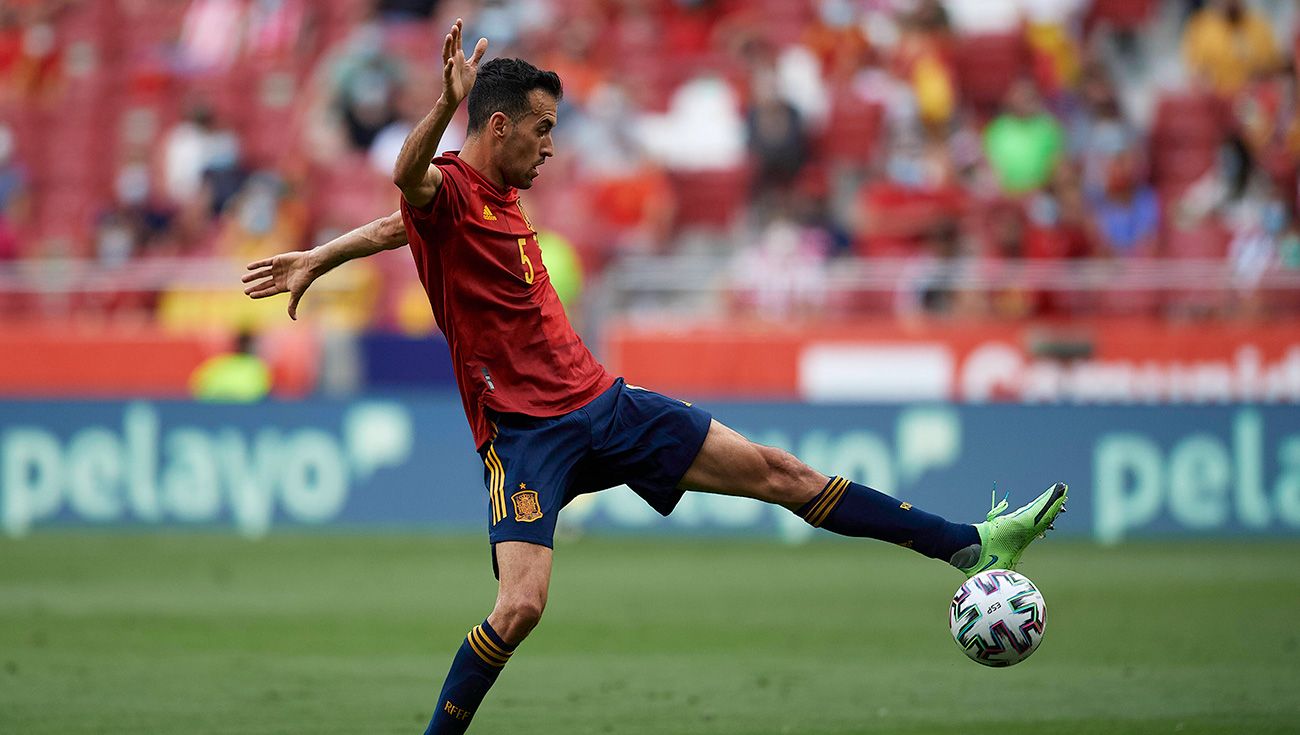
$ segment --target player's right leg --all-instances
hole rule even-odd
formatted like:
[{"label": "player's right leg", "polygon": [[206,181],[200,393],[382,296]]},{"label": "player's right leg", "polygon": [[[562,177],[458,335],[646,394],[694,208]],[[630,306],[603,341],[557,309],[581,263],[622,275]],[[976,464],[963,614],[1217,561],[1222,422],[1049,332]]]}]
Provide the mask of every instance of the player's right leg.
[{"label": "player's right leg", "polygon": [[494,559],[500,579],[497,600],[492,612],[484,622],[469,631],[455,657],[440,694],[437,708],[426,731],[426,735],[458,735],[466,731],[474,714],[517,647],[539,622],[546,604],[552,565],[552,549],[528,542],[509,541],[495,544],[493,548]]}]

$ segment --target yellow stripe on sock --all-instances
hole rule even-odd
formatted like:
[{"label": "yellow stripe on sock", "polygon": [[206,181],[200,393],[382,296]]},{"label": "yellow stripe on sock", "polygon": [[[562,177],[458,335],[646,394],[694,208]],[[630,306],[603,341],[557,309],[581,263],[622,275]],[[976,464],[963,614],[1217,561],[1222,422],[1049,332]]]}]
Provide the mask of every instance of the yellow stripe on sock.
[{"label": "yellow stripe on sock", "polygon": [[822,498],[806,516],[807,522],[815,527],[820,527],[823,522],[839,501],[847,487],[848,482],[845,478],[837,476],[824,492]]},{"label": "yellow stripe on sock", "polygon": [[815,521],[815,525],[819,527],[824,523],[842,499],[849,485],[849,481],[845,478],[841,483],[834,487],[826,500]]},{"label": "yellow stripe on sock", "polygon": [[482,626],[480,625],[474,629],[489,649],[500,657],[508,660],[512,653],[505,650],[500,646],[496,644],[486,632],[482,630]]},{"label": "yellow stripe on sock", "polygon": [[502,666],[509,661],[510,654],[501,651],[482,630],[481,626],[476,626],[471,632],[479,643],[483,650],[493,659],[499,661]]},{"label": "yellow stripe on sock", "polygon": [[806,521],[815,526],[814,520],[818,518],[837,486],[842,482],[844,482],[844,478],[836,475],[828,484],[815,500],[813,506],[805,513],[804,517]]},{"label": "yellow stripe on sock", "polygon": [[482,635],[477,627],[470,631],[467,636],[467,640],[474,651],[484,662],[494,667],[499,668],[504,667],[507,660],[489,653],[482,643],[478,636]]}]

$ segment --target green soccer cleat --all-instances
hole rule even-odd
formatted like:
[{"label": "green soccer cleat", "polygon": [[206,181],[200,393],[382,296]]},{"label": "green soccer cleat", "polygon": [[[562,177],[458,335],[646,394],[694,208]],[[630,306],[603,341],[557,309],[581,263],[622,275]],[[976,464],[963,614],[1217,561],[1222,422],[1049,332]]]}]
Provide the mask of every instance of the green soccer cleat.
[{"label": "green soccer cleat", "polygon": [[974,524],[980,536],[980,555],[978,561],[969,567],[958,567],[968,578],[990,569],[1014,569],[1028,545],[1054,527],[1053,523],[1058,514],[1064,512],[1068,493],[1068,485],[1058,482],[1030,503],[1007,515],[999,515],[1007,509],[1008,503],[1005,497],[1000,503],[996,501],[996,488],[993,495],[994,505],[990,511],[985,522]]}]

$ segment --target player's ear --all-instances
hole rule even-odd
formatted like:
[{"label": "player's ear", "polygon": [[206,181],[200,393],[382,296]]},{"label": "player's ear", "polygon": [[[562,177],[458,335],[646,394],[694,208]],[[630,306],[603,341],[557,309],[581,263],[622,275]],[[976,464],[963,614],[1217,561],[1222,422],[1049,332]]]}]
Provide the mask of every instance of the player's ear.
[{"label": "player's ear", "polygon": [[488,122],[488,130],[496,137],[502,139],[508,134],[511,127],[511,119],[504,113],[499,111],[493,113]]}]

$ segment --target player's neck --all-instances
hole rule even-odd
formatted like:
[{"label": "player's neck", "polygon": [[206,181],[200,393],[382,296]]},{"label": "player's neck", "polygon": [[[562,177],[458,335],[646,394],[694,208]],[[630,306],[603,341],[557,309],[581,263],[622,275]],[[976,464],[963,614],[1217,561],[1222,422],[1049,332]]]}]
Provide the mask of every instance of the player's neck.
[{"label": "player's neck", "polygon": [[458,157],[476,171],[501,191],[506,191],[508,187],[500,171],[493,165],[489,150],[476,139],[472,138],[465,141]]}]

